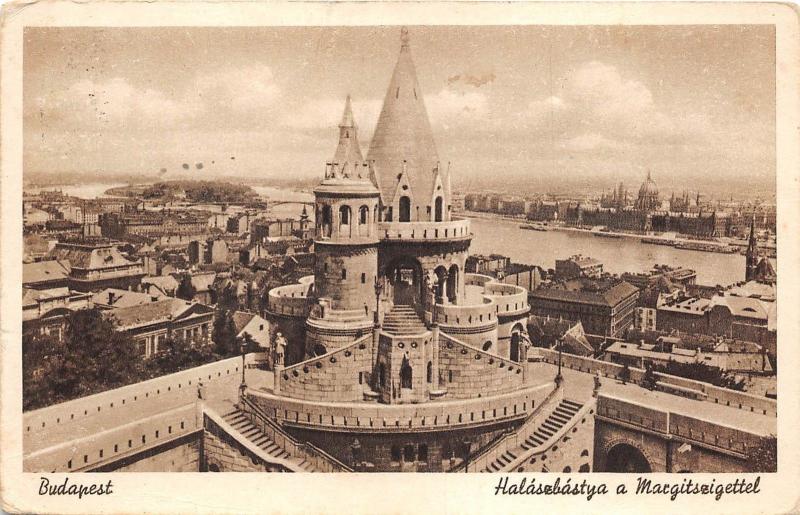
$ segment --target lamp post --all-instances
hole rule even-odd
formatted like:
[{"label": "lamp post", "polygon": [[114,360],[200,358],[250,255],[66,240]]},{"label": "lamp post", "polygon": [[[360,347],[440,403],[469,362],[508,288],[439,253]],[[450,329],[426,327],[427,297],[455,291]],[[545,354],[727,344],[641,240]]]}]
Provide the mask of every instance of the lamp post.
[{"label": "lamp post", "polygon": [[562,341],[557,339],[558,361],[558,371],[555,380],[556,384],[559,385],[563,382],[562,369]]},{"label": "lamp post", "polygon": [[376,306],[374,318],[374,323],[376,327],[380,325],[380,316],[379,312],[380,304],[380,297],[382,293],[384,288],[384,284],[376,275],[374,283]]},{"label": "lamp post", "polygon": [[242,380],[239,388],[241,397],[243,396],[245,391],[247,387],[246,383],[245,374],[246,367],[245,366],[245,353],[247,345],[247,339],[242,339],[240,346],[242,361]]}]

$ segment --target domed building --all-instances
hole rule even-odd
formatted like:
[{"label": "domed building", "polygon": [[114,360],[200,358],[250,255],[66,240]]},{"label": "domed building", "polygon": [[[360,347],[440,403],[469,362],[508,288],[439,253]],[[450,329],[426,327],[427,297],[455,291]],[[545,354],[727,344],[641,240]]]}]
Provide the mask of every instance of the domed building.
[{"label": "domed building", "polygon": [[652,180],[650,171],[648,171],[647,176],[641,187],[635,204],[635,208],[640,211],[649,212],[655,211],[659,209],[661,205],[658,189],[654,181]]},{"label": "domed building", "polygon": [[[527,289],[464,271],[472,237],[469,220],[452,217],[451,172],[441,166],[411,54],[408,33],[404,28],[398,57],[367,157],[363,159],[349,96],[339,128],[339,141],[332,160],[326,164],[324,178],[314,190],[316,223],[314,275],[270,291],[268,311],[276,330],[287,336],[286,362],[275,363],[274,389],[270,392],[247,392],[246,399],[300,440],[310,442],[344,463],[368,463],[368,470],[450,470],[460,464],[465,441],[477,448],[525,423],[556,388],[551,378],[527,381],[524,365],[530,343],[525,326],[529,309]],[[358,443],[358,460],[350,453],[355,435]]]}]

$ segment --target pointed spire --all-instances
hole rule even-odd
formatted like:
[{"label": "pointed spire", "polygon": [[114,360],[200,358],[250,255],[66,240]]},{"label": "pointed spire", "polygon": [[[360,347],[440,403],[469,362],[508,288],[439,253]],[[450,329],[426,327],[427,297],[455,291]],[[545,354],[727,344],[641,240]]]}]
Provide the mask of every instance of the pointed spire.
[{"label": "pointed spire", "polygon": [[340,128],[354,128],[356,127],[352,111],[351,102],[351,96],[348,94],[346,98],[346,102],[343,114],[342,119],[339,125]]},{"label": "pointed spire", "polygon": [[409,33],[407,27],[402,27],[401,30],[401,52],[409,50],[410,46],[409,45]]},{"label": "pointed spire", "polygon": [[347,177],[350,176],[350,168],[358,166],[363,160],[363,158],[359,144],[357,134],[357,126],[352,111],[351,98],[348,93],[346,100],[342,118],[339,127],[339,141],[332,162],[333,174],[334,178],[340,175]]},{"label": "pointed spire", "polygon": [[[383,104],[369,148],[368,159],[375,162],[370,178],[380,190],[383,203],[388,206],[395,197],[396,181],[397,174],[402,172],[405,160],[411,189],[414,193],[411,204],[424,210],[434,192],[433,176],[430,172],[439,160],[431,127],[408,42],[408,29],[402,28],[401,33],[401,48],[384,99]],[[445,184],[445,204],[449,203],[449,187]]]}]

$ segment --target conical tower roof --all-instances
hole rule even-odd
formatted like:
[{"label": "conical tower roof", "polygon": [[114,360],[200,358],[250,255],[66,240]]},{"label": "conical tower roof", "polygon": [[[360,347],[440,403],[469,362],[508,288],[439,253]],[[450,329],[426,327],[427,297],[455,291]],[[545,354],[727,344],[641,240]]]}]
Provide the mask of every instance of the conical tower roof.
[{"label": "conical tower roof", "polygon": [[342,119],[339,125],[340,132],[339,136],[339,140],[332,162],[336,164],[340,170],[346,166],[351,166],[360,165],[363,159],[357,135],[357,129],[352,111],[350,94],[347,97]]},{"label": "conical tower roof", "polygon": [[[368,152],[368,160],[374,163],[372,179],[380,191],[384,205],[391,204],[399,183],[399,175],[404,171],[404,163],[413,201],[417,205],[428,205],[432,196],[434,185],[434,171],[439,161],[438,155],[423,97],[417,78],[409,43],[407,30],[403,28],[401,35],[401,49],[385,97],[383,105]],[[443,183],[447,184],[446,172],[442,170]]]}]

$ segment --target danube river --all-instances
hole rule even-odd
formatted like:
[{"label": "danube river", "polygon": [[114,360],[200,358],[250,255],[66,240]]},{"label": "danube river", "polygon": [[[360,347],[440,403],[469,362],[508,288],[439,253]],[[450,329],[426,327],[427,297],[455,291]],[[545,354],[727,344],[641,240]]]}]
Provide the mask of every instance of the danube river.
[{"label": "danube river", "polygon": [[745,256],[737,254],[725,254],[684,250],[662,245],[645,244],[635,238],[609,238],[599,237],[587,232],[553,230],[545,232],[519,229],[520,221],[480,219],[472,218],[471,223],[473,238],[470,252],[481,254],[497,253],[509,256],[513,261],[538,265],[546,269],[554,268],[556,259],[563,258],[576,254],[593,257],[603,263],[605,271],[618,274],[628,271],[634,272],[649,270],[655,263],[686,267],[696,270],[698,284],[717,285],[727,285],[744,279]]},{"label": "danube river", "polygon": [[[605,238],[582,232],[553,230],[545,232],[519,229],[520,221],[474,218],[471,223],[474,236],[471,248],[471,253],[484,254],[496,253],[509,256],[516,262],[538,265],[546,269],[554,268],[556,259],[578,254],[592,257],[602,262],[606,271],[618,274],[628,271],[634,272],[647,270],[657,263],[696,269],[698,283],[710,285],[727,285],[743,279],[745,260],[744,256],[737,254],[727,254],[682,250],[667,246],[644,244],[634,238]],[[265,187],[253,187],[256,192],[275,201],[313,201],[313,195],[309,193]],[[118,184],[82,184],[62,187],[65,193],[87,199],[102,196],[105,190]],[[298,217],[303,207],[298,204],[283,204],[270,208],[270,215],[278,217]],[[308,212],[313,216],[313,209]]]}]

